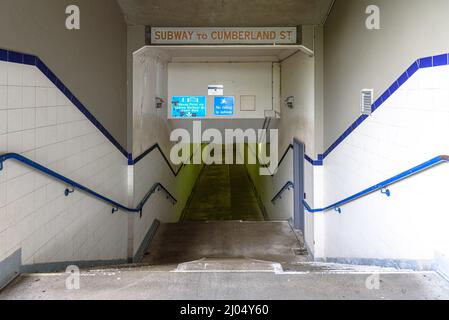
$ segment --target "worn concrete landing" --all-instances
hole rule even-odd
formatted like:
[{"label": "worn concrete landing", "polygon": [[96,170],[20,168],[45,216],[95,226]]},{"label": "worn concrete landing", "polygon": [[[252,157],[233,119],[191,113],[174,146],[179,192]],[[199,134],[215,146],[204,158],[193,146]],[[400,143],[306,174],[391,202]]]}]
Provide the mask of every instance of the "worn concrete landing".
[{"label": "worn concrete landing", "polygon": [[255,194],[244,165],[212,165],[205,166],[196,183],[195,189],[187,208],[185,209],[183,221],[207,221],[230,220],[263,221],[264,217],[257,201]]},{"label": "worn concrete landing", "polygon": [[283,272],[282,266],[278,263],[264,261],[251,259],[235,258],[222,259],[214,258],[205,258],[200,260],[179,264],[175,271],[178,272],[273,272],[278,273]]},{"label": "worn concrete landing", "polygon": [[212,272],[157,272],[144,269],[119,269],[90,271],[81,273],[79,290],[66,290],[67,274],[24,275],[15,280],[9,287],[0,293],[0,299],[83,299],[87,300],[98,299],[146,299],[207,300],[211,299],[230,300],[260,300],[283,299],[295,300],[308,299],[449,299],[449,284],[434,272],[414,273],[379,273],[379,289],[368,289],[366,285],[367,278],[372,275],[364,273],[326,273],[318,272],[293,274]]},{"label": "worn concrete landing", "polygon": [[307,256],[296,254],[301,245],[288,222],[247,222],[222,221],[218,222],[193,222],[173,224],[161,224],[142,262],[152,265],[175,265],[186,262],[199,260],[205,258],[245,258],[280,263],[286,271],[292,265],[307,260]]}]

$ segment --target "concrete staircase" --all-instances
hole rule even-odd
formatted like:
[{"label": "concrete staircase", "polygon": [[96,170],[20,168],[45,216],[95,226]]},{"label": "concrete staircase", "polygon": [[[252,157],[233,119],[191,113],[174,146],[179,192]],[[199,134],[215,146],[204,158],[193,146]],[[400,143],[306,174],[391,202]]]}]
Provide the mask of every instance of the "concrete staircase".
[{"label": "concrete staircase", "polygon": [[248,259],[271,262],[280,264],[284,270],[292,270],[298,262],[308,261],[308,256],[300,237],[295,233],[288,222],[264,222],[242,221],[217,221],[213,222],[191,222],[172,224],[161,224],[144,257],[142,262],[155,266],[162,265],[170,265],[174,268],[180,264],[205,258],[214,259]]},{"label": "concrete staircase", "polygon": [[62,273],[21,275],[0,293],[0,299],[165,299],[190,300],[227,299],[233,300],[298,299],[449,299],[449,283],[435,272],[417,272],[384,268],[311,262],[305,247],[302,235],[294,231],[288,222],[263,222],[263,217],[243,166],[209,166],[202,174],[185,212],[184,222],[172,224],[161,224],[140,264],[114,266],[90,270],[83,270],[80,274],[80,288],[76,290],[67,290],[66,281],[71,274]]}]

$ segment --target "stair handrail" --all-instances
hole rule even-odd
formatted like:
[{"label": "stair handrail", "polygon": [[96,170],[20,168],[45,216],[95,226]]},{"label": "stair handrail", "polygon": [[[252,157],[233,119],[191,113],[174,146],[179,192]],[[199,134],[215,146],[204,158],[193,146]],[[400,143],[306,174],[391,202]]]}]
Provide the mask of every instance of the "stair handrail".
[{"label": "stair handrail", "polygon": [[[396,175],[359,192],[344,199],[322,208],[313,208],[303,199],[303,204],[306,210],[310,213],[316,213],[325,212],[330,210],[334,210],[341,213],[341,206],[356,200],[372,193],[380,190],[381,193],[389,197],[391,196],[391,191],[387,187],[393,184],[429,169],[443,163],[449,162],[449,155],[440,155]],[[288,189],[294,188],[294,182],[288,181],[281,189],[272,200],[272,203],[281,198],[282,194]]]},{"label": "stair handrail", "polygon": [[341,213],[341,206],[354,201],[370,194],[377,191],[382,191],[380,192],[390,198],[391,192],[387,187],[393,184],[417,174],[422,172],[428,169],[436,166],[440,164],[449,162],[449,156],[445,155],[440,155],[422,163],[414,167],[400,173],[390,178],[385,180],[359,192],[344,199],[327,206],[323,208],[316,208],[314,209],[309,206],[305,200],[303,201],[303,205],[309,213],[314,213],[325,212],[331,210]]},{"label": "stair handrail", "polygon": [[91,189],[60,174],[22,155],[15,153],[0,154],[0,171],[2,171],[4,162],[11,159],[18,161],[32,168],[56,179],[71,187],[73,189],[66,188],[65,195],[68,196],[75,191],[75,189],[82,191],[113,206],[112,213],[116,212],[120,209],[132,213],[140,213],[141,216],[143,208],[146,203],[155,192],[162,191],[166,194],[167,198],[174,204],[178,203],[176,199],[161,183],[155,183],[136,208],[130,208],[94,191]]},{"label": "stair handrail", "polygon": [[[186,166],[186,163],[184,162],[179,166],[177,170],[175,170],[160,146],[159,143],[155,143],[148,149],[134,159],[129,159],[128,164],[131,165],[135,165],[155,150],[158,150],[173,176],[176,177],[180,174],[181,170]],[[193,150],[189,159],[188,163],[192,162],[192,160],[194,156],[198,150]]]},{"label": "stair handrail", "polygon": [[282,198],[283,193],[288,190],[290,190],[294,188],[294,183],[292,181],[288,181],[281,189],[273,198],[271,201],[274,204],[277,200]]}]

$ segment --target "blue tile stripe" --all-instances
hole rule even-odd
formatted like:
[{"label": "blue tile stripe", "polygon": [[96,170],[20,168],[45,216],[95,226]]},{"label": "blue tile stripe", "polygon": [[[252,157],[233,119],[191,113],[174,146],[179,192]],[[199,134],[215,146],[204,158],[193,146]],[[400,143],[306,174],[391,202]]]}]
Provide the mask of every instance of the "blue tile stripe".
[{"label": "blue tile stripe", "polygon": [[[410,66],[404,73],[400,75],[398,79],[394,81],[388,89],[375,101],[371,107],[372,113],[376,110],[390,98],[393,93],[394,93],[416,73],[420,69],[449,65],[449,54],[443,54],[439,55],[421,58],[413,62]],[[364,121],[369,117],[366,115],[362,115],[325,151],[323,155],[318,155],[318,159],[323,160],[341,143]],[[323,164],[322,160],[321,165]],[[312,160],[308,162],[314,161]]]},{"label": "blue tile stripe", "polygon": [[0,49],[0,61],[36,66],[80,111],[93,123],[111,143],[128,159],[129,155],[127,151],[93,115],[88,110],[62,82],[45,64],[43,61],[34,55],[26,54],[8,50]]}]

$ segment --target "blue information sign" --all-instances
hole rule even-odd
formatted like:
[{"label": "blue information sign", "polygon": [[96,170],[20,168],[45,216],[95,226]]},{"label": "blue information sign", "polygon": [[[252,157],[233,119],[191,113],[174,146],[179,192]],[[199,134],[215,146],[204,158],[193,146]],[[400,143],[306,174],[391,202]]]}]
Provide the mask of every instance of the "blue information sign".
[{"label": "blue information sign", "polygon": [[206,117],[206,96],[172,96],[172,118],[191,118]]},{"label": "blue information sign", "polygon": [[214,115],[219,116],[233,116],[234,114],[234,97],[232,96],[218,96],[214,97]]}]

